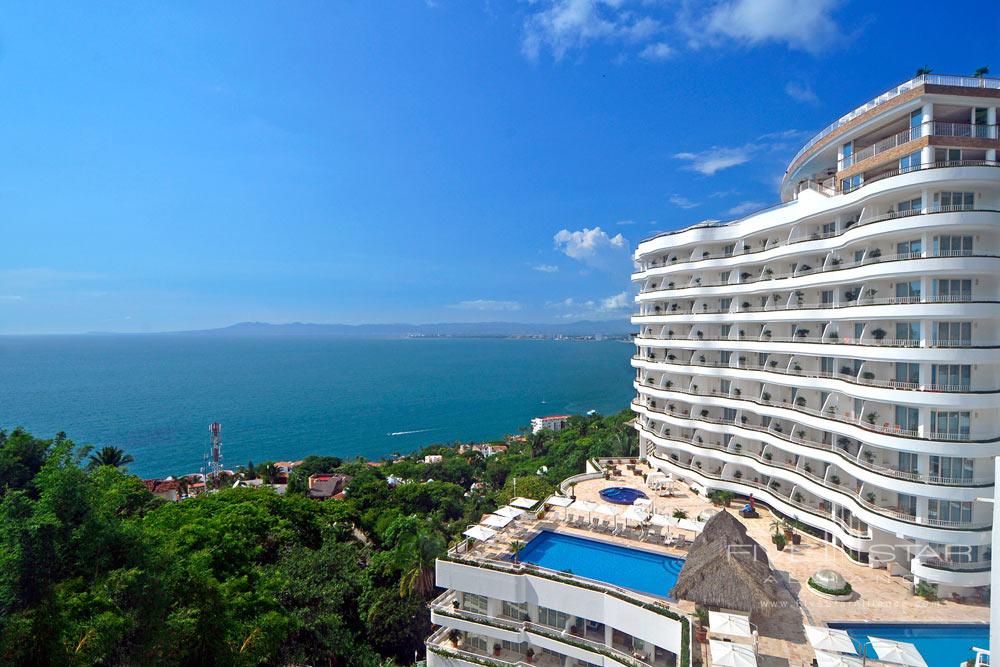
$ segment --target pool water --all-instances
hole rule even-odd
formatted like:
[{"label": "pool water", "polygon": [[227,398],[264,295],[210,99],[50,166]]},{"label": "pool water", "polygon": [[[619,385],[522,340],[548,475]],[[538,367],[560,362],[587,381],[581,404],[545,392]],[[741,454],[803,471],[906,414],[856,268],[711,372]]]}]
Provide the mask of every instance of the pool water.
[{"label": "pool water", "polygon": [[[975,656],[970,647],[989,648],[989,624],[886,624],[864,623],[828,623],[830,627],[846,630],[853,639],[863,643],[868,642],[871,636],[911,643],[915,645],[922,656],[930,667],[956,667],[963,661]],[[875,654],[869,645],[866,649],[869,657],[874,658]]]},{"label": "pool water", "polygon": [[660,597],[669,597],[669,592],[675,584],[684,561],[668,555],[624,547],[595,540],[547,531],[543,531],[527,543],[518,556],[521,561],[556,571],[561,571]]},{"label": "pool water", "polygon": [[609,502],[617,504],[630,505],[640,498],[647,498],[648,496],[642,491],[628,487],[609,487],[599,491],[600,497]]}]

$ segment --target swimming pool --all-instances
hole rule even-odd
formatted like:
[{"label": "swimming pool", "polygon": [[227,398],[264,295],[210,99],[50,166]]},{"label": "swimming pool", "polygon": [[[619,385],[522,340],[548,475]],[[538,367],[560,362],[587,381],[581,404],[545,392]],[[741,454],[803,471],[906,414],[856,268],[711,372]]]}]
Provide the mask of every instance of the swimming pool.
[{"label": "swimming pool", "polygon": [[682,559],[643,550],[628,548],[580,537],[547,531],[543,531],[527,543],[519,555],[520,561],[557,571],[568,571],[575,575],[615,585],[623,588],[667,598],[684,563]]},{"label": "swimming pool", "polygon": [[630,505],[640,498],[647,498],[648,496],[640,490],[628,487],[609,487],[599,491],[600,497],[609,502],[617,504]]},{"label": "swimming pool", "polygon": [[[988,648],[989,640],[989,624],[887,624],[865,623],[828,623],[830,627],[846,630],[852,638],[859,642],[866,643],[871,636],[911,643],[915,645],[922,656],[930,667],[953,667],[974,656],[971,647]],[[869,657],[876,657],[870,646],[866,648]]]}]

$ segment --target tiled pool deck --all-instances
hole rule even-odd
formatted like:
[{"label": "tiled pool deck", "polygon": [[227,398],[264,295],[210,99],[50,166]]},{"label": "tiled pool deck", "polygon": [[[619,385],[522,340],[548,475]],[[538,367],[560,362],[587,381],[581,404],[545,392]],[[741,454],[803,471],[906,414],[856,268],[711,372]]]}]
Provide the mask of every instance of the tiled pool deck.
[{"label": "tiled pool deck", "polygon": [[[989,622],[989,608],[986,604],[958,603],[948,600],[929,602],[912,595],[908,581],[851,561],[843,552],[803,533],[801,545],[789,545],[780,553],[770,541],[772,516],[762,507],[759,519],[742,519],[750,536],[766,548],[773,567],[786,579],[789,589],[798,600],[800,606],[779,610],[760,624],[759,656],[762,667],[794,667],[811,664],[814,654],[804,637],[803,624],[823,625],[835,621],[849,621],[948,623]],[[501,533],[491,542],[477,545],[473,552],[478,557],[508,559],[510,542],[515,539],[526,540],[539,529],[550,529],[683,557],[686,551],[568,526],[562,522],[563,509],[553,509],[540,521],[520,521]],[[692,519],[712,505],[682,484],[674,483],[674,497],[659,497],[658,492],[646,487],[644,476],[650,469],[640,464],[635,474],[619,466],[623,474],[610,480],[598,479],[579,482],[575,487],[576,499],[602,502],[598,491],[610,485],[627,485],[643,490],[652,498],[657,513],[669,515],[677,509],[685,510]],[[852,584],[857,596],[849,602],[828,601],[812,594],[805,583],[815,571],[826,568],[837,570]],[[681,601],[669,605],[692,614],[694,604]]]}]

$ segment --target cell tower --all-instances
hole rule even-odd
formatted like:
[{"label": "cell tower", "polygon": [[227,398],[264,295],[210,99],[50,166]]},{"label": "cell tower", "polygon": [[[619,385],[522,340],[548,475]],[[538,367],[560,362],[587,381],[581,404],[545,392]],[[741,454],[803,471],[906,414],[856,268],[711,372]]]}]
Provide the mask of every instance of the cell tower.
[{"label": "cell tower", "polygon": [[211,436],[211,448],[210,452],[206,457],[206,462],[208,470],[208,476],[213,477],[217,485],[221,477],[221,473],[223,469],[223,459],[221,445],[221,424],[218,422],[214,422],[209,425],[209,429]]}]

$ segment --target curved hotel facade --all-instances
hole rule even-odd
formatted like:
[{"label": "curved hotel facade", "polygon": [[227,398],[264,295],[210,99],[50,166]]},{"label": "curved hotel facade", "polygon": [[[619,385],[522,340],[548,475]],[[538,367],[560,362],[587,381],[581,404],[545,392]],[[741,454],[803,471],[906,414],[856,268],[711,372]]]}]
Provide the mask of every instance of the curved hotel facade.
[{"label": "curved hotel facade", "polygon": [[910,80],[842,117],[809,141],[791,162],[781,185],[781,204],[733,222],[701,224],[644,240],[635,251],[637,298],[634,408],[642,453],[658,468],[707,491],[728,491],[755,498],[812,529],[858,562],[936,585],[942,595],[988,585],[992,505],[978,500],[994,496],[993,457],[1000,454],[1000,177],[996,110],[1000,102],[1000,80],[926,75]]}]

